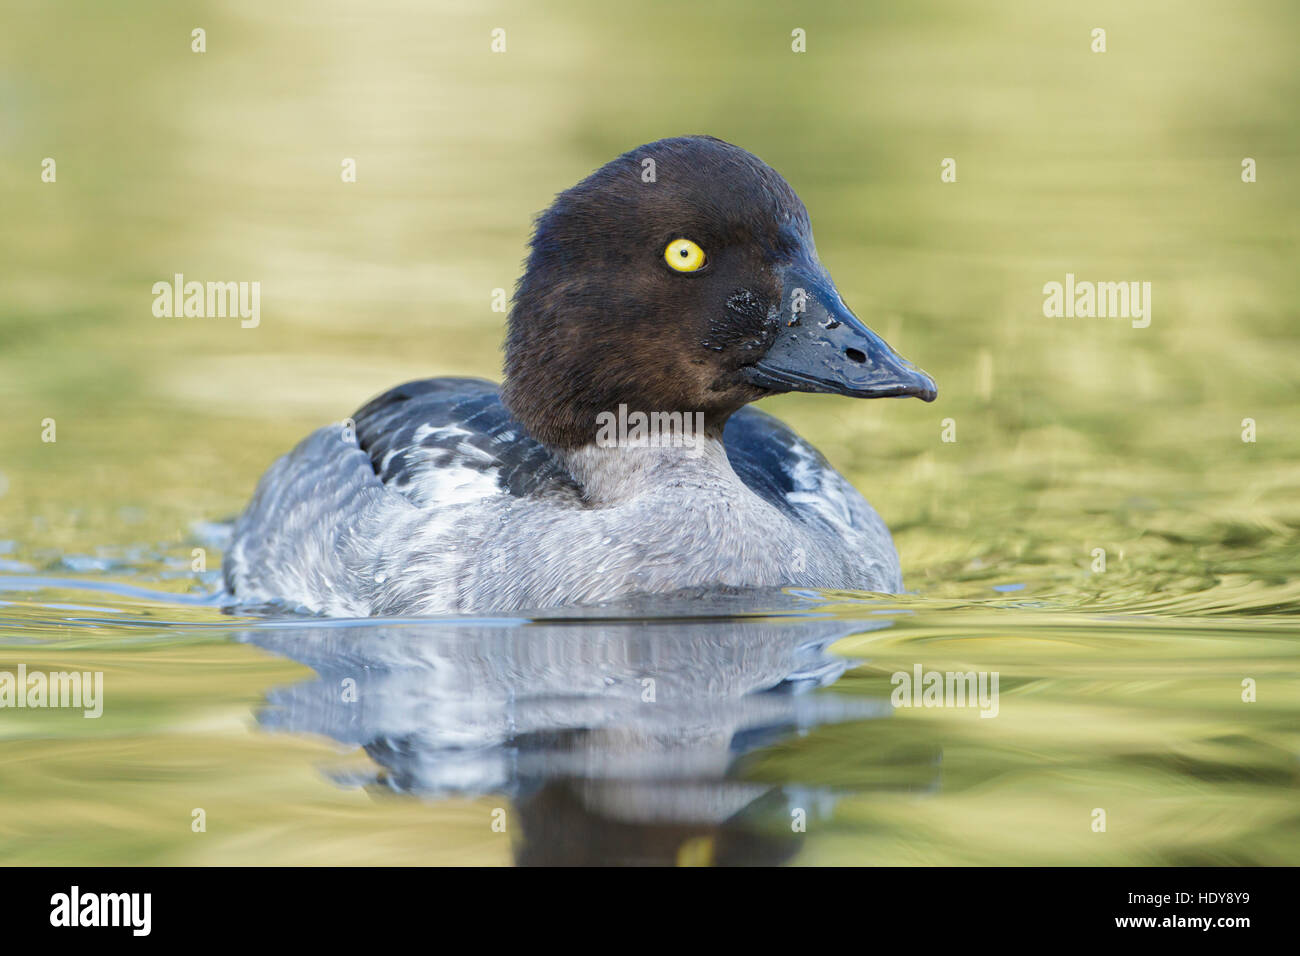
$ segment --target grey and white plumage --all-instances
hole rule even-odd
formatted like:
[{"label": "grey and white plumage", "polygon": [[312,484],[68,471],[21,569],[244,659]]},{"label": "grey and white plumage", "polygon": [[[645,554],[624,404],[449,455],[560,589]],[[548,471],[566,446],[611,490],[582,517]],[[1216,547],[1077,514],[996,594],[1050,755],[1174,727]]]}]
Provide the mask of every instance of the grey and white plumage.
[{"label": "grey and white plumage", "polygon": [[502,404],[497,386],[484,380],[443,378],[408,383],[375,399],[355,415],[355,425],[320,428],[271,467],[236,525],[225,564],[226,587],[241,605],[278,605],[334,616],[476,613],[601,602],[638,592],[660,593],[701,586],[764,587],[787,585],[878,591],[901,590],[901,574],[889,531],[870,505],[813,447],[776,419],[749,407],[730,417],[721,442],[706,440],[700,454],[677,448],[580,448],[556,453],[530,437]]}]

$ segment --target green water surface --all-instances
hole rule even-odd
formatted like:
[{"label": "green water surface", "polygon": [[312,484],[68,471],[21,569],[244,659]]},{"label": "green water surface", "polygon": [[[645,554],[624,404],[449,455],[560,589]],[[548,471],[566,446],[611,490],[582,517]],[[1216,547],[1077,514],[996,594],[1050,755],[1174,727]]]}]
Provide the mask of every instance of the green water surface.
[{"label": "green water surface", "polygon": [[[1279,2],[724,3],[129,2],[4,1],[0,47],[0,670],[103,672],[104,712],[0,708],[0,862],[11,864],[500,863],[581,859],[594,846],[613,861],[934,864],[1300,863],[1300,174],[1299,11]],[[664,136],[700,132],[744,145],[783,173],[810,208],[820,255],[854,312],[940,383],[936,404],[791,395],[763,403],[815,443],[871,500],[896,534],[908,595],[803,594],[791,619],[470,625],[338,630],[231,617],[196,599],[216,586],[221,522],[239,511],[263,469],[313,427],[343,418],[384,387],[435,374],[498,376],[503,318],[491,301],[516,281],[531,219],[559,191],[627,148]],[[261,283],[261,320],[155,318],[152,284],[174,276]],[[1043,285],[1079,279],[1151,282],[1150,319],[1044,317]],[[999,709],[890,707],[891,675],[922,670],[998,673]],[[784,656],[805,628],[845,673],[805,682],[791,710],[756,692],[798,672]],[[363,712],[334,710],[335,659],[369,674]],[[660,710],[636,711],[641,673],[663,675]],[[1091,52],[1093,28],[1107,30],[1107,52]],[[956,159],[957,182],[940,181],[943,159]],[[488,49],[496,27],[506,29],[506,53]],[[193,29],[206,29],[206,53],[191,52]],[[791,52],[793,29],[806,30],[807,52]],[[341,181],[343,159],[356,159],[357,182]]]}]

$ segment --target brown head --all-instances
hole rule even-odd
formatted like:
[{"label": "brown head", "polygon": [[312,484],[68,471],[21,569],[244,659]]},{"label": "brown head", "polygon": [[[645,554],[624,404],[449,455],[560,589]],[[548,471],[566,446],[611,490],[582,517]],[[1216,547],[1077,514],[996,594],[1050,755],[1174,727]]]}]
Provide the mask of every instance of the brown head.
[{"label": "brown head", "polygon": [[599,415],[626,404],[628,411],[702,413],[708,430],[718,435],[728,416],[748,402],[787,390],[829,392],[860,397],[913,396],[934,400],[935,383],[898,356],[850,312],[817,259],[807,209],[780,175],[747,151],[710,137],[683,137],[658,141],[628,152],[562,194],[538,220],[525,273],[516,292],[507,335],[504,398],[511,411],[537,439],[558,448],[571,448],[592,442]]}]

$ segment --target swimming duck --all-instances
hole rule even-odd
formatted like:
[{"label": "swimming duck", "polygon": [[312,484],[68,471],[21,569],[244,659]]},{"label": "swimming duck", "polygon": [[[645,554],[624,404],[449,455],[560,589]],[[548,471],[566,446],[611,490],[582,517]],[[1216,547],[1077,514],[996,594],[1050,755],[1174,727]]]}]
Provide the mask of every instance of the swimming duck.
[{"label": "swimming duck", "polygon": [[466,377],[414,381],[377,396],[342,425],[320,428],[269,469],[233,530],[222,573],[232,604],[276,606],[345,617],[494,612],[595,604],[632,596],[715,588],[804,587],[896,592],[903,588],[898,558],[887,527],[863,497],[812,446],[779,421],[747,405],[767,396],[792,391],[934,400],[936,384],[898,355],[848,309],[816,255],[807,209],[782,177],[751,153],[709,136],[662,139],[623,154],[559,196],[537,222],[508,319],[504,386]]}]

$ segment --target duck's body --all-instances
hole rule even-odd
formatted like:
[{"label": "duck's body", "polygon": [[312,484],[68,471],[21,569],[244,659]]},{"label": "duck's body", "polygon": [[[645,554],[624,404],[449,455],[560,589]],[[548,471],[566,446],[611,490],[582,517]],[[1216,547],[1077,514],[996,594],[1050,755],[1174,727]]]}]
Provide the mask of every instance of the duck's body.
[{"label": "duck's body", "polygon": [[269,470],[237,525],[225,568],[227,587],[246,604],[282,604],[339,617],[477,612],[596,603],[636,592],[660,593],[705,586],[761,587],[786,585],[895,592],[902,586],[898,561],[888,530],[867,502],[814,448],[777,420],[752,408],[731,416],[721,442],[706,438],[699,448],[587,448],[555,454],[530,437],[502,404],[496,385],[474,379],[434,379],[405,384],[370,402],[350,424],[320,428]]},{"label": "duck's body", "polygon": [[[337,616],[492,612],[597,603],[636,593],[663,593],[702,587],[807,587],[885,591],[902,589],[898,561],[888,529],[859,493],[791,429],[745,404],[781,390],[826,391],[863,397],[915,395],[933,399],[934,383],[903,361],[849,312],[815,257],[806,212],[783,179],[745,151],[706,137],[657,142],[624,155],[560,197],[538,224],[531,257],[511,314],[504,390],[477,379],[434,379],[402,385],[373,400],[344,425],[320,429],[271,467],[236,526],[223,571],[228,591],[239,605],[281,605]],[[641,442],[608,437],[615,408],[699,425]],[[638,174],[643,154],[659,159],[659,179],[645,186]]]}]

